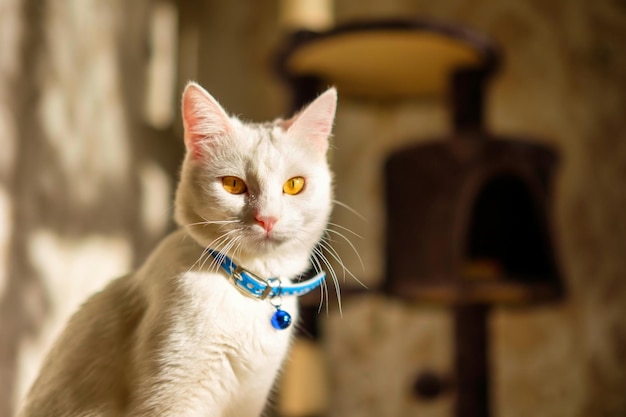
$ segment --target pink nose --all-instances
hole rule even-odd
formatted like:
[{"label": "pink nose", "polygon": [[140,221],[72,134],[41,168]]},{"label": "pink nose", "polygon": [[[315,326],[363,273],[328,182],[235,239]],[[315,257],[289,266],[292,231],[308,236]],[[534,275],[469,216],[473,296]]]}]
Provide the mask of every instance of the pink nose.
[{"label": "pink nose", "polygon": [[256,222],[268,233],[272,230],[276,223],[277,223],[278,219],[274,217],[270,217],[262,216],[257,214],[255,217]]}]

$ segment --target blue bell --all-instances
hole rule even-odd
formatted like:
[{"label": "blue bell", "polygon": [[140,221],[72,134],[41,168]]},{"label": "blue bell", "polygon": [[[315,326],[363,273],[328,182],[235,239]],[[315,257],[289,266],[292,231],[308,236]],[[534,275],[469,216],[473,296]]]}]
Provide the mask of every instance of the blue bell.
[{"label": "blue bell", "polygon": [[271,318],[271,323],[274,328],[280,330],[284,330],[290,326],[292,320],[291,315],[287,312],[278,308]]}]

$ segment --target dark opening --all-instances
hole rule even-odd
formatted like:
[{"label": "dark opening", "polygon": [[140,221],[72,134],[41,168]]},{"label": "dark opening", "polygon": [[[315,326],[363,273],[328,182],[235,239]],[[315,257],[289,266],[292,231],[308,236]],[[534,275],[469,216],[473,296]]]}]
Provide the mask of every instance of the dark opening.
[{"label": "dark opening", "polygon": [[508,280],[530,282],[545,281],[556,279],[555,271],[545,219],[545,213],[541,212],[524,182],[513,175],[502,175],[491,180],[486,184],[476,200],[470,220],[466,260],[469,264],[476,263],[489,266],[491,273]]}]

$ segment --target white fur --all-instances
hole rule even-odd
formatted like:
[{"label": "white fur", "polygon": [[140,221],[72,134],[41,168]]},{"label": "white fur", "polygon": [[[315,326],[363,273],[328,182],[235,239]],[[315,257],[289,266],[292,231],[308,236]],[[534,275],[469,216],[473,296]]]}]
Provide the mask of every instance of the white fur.
[{"label": "white fur", "polygon": [[[335,110],[336,92],[330,89],[292,119],[263,125],[247,124],[228,116],[215,100],[197,84],[190,83],[183,94],[183,114],[187,152],[176,197],[176,219],[181,228],[164,239],[142,266],[134,273],[116,280],[88,300],[74,316],[53,348],[27,398],[20,417],[51,416],[65,417],[146,416],[257,416],[261,413],[274,380],[288,349],[292,329],[276,330],[269,323],[275,309],[269,302],[246,297],[237,290],[207,255],[205,248],[210,247],[227,252],[238,264],[262,276],[290,279],[304,272],[314,246],[324,234],[331,208],[331,178],[325,155]],[[248,184],[248,193],[233,195],[225,191],[220,181],[225,176],[237,176]],[[281,189],[286,180],[301,175],[306,181],[304,191],[297,195],[284,194]],[[270,216],[278,219],[270,234],[255,220],[255,216]],[[285,297],[282,308],[297,318],[297,301],[292,297]]]}]

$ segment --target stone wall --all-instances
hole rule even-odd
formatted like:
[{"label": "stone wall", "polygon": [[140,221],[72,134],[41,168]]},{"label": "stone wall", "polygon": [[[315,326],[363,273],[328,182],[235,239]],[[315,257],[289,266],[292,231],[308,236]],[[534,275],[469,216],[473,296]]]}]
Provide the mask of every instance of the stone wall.
[{"label": "stone wall", "polygon": [[0,204],[0,415],[8,417],[36,374],[43,355],[67,318],[88,295],[100,288],[111,278],[126,272],[143,257],[165,229],[173,175],[159,167],[156,146],[167,151],[168,145],[150,142],[154,137],[145,128],[142,115],[146,54],[146,22],[149,2],[145,1],[54,1],[8,0],[0,3]]}]

